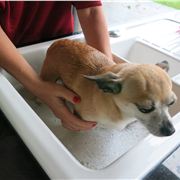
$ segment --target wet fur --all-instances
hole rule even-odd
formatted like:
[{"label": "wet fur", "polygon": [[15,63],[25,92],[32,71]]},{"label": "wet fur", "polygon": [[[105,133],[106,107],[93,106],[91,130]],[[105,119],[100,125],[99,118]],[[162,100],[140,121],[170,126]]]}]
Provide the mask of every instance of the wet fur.
[{"label": "wet fur", "polygon": [[[41,72],[42,79],[55,82],[57,79],[61,79],[65,85],[67,87],[77,93],[81,98],[81,104],[75,105],[75,109],[82,118],[89,121],[96,121],[105,124],[119,124],[122,129],[125,126],[130,122],[136,118],[142,119],[142,115],[138,115],[135,108],[134,103],[146,103],[146,100],[150,99],[163,104],[166,99],[172,94],[172,86],[171,81],[166,72],[156,65],[122,63],[116,64],[108,60],[106,56],[97,50],[83,43],[70,40],[59,40],[51,45],[47,52],[47,53]],[[82,75],[93,76],[104,74],[104,73],[111,72],[119,77],[117,80],[122,86],[121,92],[117,94],[103,92],[97,85],[97,83],[86,78]]]}]

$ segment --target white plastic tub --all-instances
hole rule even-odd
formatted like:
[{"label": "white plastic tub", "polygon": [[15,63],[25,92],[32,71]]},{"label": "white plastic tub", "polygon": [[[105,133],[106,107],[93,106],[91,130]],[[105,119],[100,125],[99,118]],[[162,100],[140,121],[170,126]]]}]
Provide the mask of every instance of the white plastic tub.
[{"label": "white plastic tub", "polygon": [[[180,135],[180,119],[179,106],[175,105],[172,107],[174,116],[172,121],[177,131],[172,136],[159,138],[149,134],[139,123],[135,122],[122,131],[114,130],[100,129],[98,128],[91,131],[74,133],[66,130],[60,125],[60,121],[56,119],[49,109],[44,105],[39,105],[34,101],[34,97],[27,92],[9,75],[3,71],[0,74],[0,107],[10,122],[34,156],[51,179],[74,178],[125,178],[127,179],[142,178],[167,157],[172,151],[178,147],[180,143],[179,139]],[[113,52],[129,60],[135,60],[137,62],[135,57],[141,53],[133,53],[133,48],[137,48],[137,52],[142,52],[140,48],[148,48],[155,54],[152,56],[158,60],[151,63],[161,60],[175,61],[173,58],[140,42],[135,38],[125,41],[117,40],[112,46]],[[20,51],[38,72],[44,59],[47,48],[53,42],[49,42],[21,48]],[[179,70],[179,63],[174,66],[177,68],[172,71],[172,76],[174,76],[173,71]],[[180,88],[177,84],[176,92],[180,93]],[[69,37],[78,40],[81,36]],[[161,56],[165,57],[162,59],[159,57]],[[144,56],[142,56],[143,61]]]}]

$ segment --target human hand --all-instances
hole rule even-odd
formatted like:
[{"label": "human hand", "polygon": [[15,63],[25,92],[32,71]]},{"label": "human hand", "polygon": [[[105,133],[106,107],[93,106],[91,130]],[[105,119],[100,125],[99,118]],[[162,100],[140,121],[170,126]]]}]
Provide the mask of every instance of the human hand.
[{"label": "human hand", "polygon": [[54,83],[42,81],[39,86],[39,87],[35,93],[37,96],[39,98],[50,107],[50,108],[53,112],[57,118],[61,119],[62,125],[66,128],[73,131],[88,130],[94,127],[98,123],[94,122],[86,121],[81,119],[77,116],[76,116],[71,112],[69,110],[65,104],[65,99],[73,104],[81,103],[80,102],[80,97],[76,94],[68,89],[62,85],[61,85]]},{"label": "human hand", "polygon": [[116,64],[122,63],[126,63],[126,61],[125,61],[116,55],[114,54],[112,54],[113,60]]}]

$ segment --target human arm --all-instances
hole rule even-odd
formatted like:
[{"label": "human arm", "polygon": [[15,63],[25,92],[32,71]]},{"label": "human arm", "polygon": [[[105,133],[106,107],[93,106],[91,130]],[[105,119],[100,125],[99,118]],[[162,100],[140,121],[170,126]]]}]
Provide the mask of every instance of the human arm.
[{"label": "human arm", "polygon": [[94,126],[95,122],[87,122],[82,120],[75,116],[70,112],[68,110],[64,104],[63,98],[69,101],[74,104],[74,100],[77,95],[64,87],[60,85],[53,83],[42,81],[38,75],[34,70],[21,55],[13,44],[6,35],[0,25],[0,67],[4,68],[6,70],[18,80],[26,88],[45,103],[49,106],[56,116],[62,120],[62,122],[63,126],[69,129],[74,130],[85,130],[90,129]]},{"label": "human arm", "polygon": [[83,9],[78,9],[77,12],[82,29],[85,36],[86,42],[90,45],[102,52],[109,57],[109,60],[113,60],[110,46],[110,42],[108,33],[107,26],[103,12],[102,6],[94,6],[96,7],[91,7]]}]

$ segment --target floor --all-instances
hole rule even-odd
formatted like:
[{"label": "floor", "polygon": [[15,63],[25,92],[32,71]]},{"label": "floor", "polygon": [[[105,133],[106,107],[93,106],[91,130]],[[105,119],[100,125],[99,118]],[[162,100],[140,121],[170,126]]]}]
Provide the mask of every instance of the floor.
[{"label": "floor", "polygon": [[3,180],[49,180],[48,176],[45,173],[41,168],[37,162],[29,151],[16,133],[8,122],[8,121],[2,113],[0,110],[0,163],[0,179]]}]

